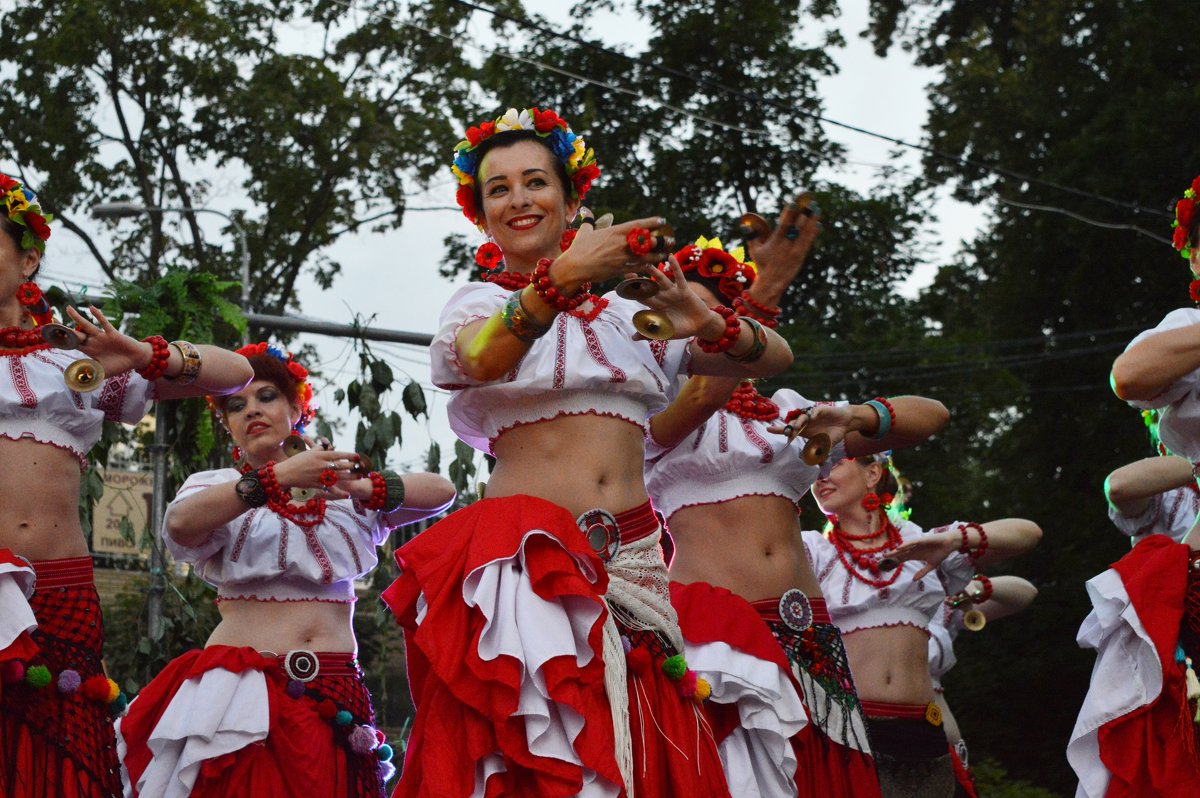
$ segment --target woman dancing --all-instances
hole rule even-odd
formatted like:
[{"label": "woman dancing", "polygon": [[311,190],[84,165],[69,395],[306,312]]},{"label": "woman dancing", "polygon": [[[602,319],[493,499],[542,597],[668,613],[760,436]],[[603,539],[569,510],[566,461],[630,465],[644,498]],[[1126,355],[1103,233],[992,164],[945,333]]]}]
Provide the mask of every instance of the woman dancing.
[{"label": "woman dancing", "polygon": [[355,453],[335,451],[327,442],[288,457],[288,449],[311,416],[306,369],[276,347],[261,343],[242,348],[254,371],[254,380],[241,391],[213,402],[241,457],[241,467],[200,472],[189,477],[168,509],[164,524],[167,545],[177,560],[193,563],[201,577],[217,587],[221,619],[203,649],[178,656],[136,697],[119,726],[127,794],[143,796],[291,796],[379,798],[392,750],[374,726],[372,706],[355,659],[357,647],[353,631],[354,583],[377,565],[376,549],[394,528],[444,511],[455,498],[450,481],[437,475],[366,472]]},{"label": "woman dancing", "polygon": [[[454,392],[449,404],[451,424],[459,438],[497,458],[485,499],[443,520],[396,553],[403,573],[385,595],[405,631],[409,677],[417,714],[396,796],[532,795],[651,796],[728,794],[712,737],[697,704],[707,692],[681,656],[683,644],[670,602],[655,520],[642,477],[644,421],[665,406],[667,387],[683,372],[751,376],[777,373],[792,361],[786,344],[761,324],[707,308],[688,290],[676,266],[668,276],[652,266],[660,219],[645,219],[601,229],[583,223],[572,241],[567,225],[598,172],[592,152],[554,111],[517,109],[468,131],[454,162],[464,214],[494,240],[480,249],[479,261],[505,270],[461,289],[447,306],[431,350],[435,383]],[[635,340],[631,317],[641,306],[614,294],[593,296],[587,285],[630,272],[630,263],[657,282],[660,292],[650,301],[674,326],[678,341]]]},{"label": "woman dancing", "polygon": [[[37,327],[51,321],[50,309],[34,281],[52,229],[35,196],[14,179],[0,174],[0,483],[0,660],[5,660],[0,675],[0,795],[11,797],[112,796],[121,792],[110,711],[119,712],[125,700],[101,667],[103,628],[88,546],[78,519],[80,475],[106,421],[134,424],[146,414],[151,400],[233,392],[252,376],[244,358],[227,351],[180,341],[169,344],[157,335],[140,342],[117,331],[95,307],[90,321],[69,307],[81,344],[79,351],[58,350],[46,343]],[[85,356],[97,360],[107,376],[94,392],[75,392],[64,383],[64,370]]]},{"label": "woman dancing", "polygon": [[1122,466],[1108,475],[1104,486],[1110,519],[1119,530],[1131,538],[1131,544],[1135,545],[1149,534],[1166,534],[1178,543],[1191,528],[1200,512],[1200,487],[1192,473],[1192,464],[1183,458],[1172,455],[1158,438],[1158,413],[1147,409],[1143,414],[1158,455]]},{"label": "woman dancing", "polygon": [[[804,552],[797,515],[798,504],[818,477],[819,469],[801,459],[807,438],[770,434],[788,416],[805,434],[828,433],[841,442],[840,451],[858,455],[917,444],[938,431],[949,417],[940,402],[915,396],[857,405],[815,404],[791,390],[779,390],[769,399],[758,394],[751,382],[694,376],[670,408],[652,419],[646,472],[648,488],[674,539],[675,555],[670,570],[672,597],[688,647],[688,661],[713,687],[713,703],[729,711],[714,713],[727,776],[734,795],[868,796],[879,794],[864,724],[840,637],[830,620],[819,585]],[[778,300],[801,266],[817,222],[792,205],[784,210],[774,231],[752,249],[759,269],[741,263],[739,252],[725,253],[715,241],[701,240],[676,254],[693,291],[710,304],[720,299],[768,323],[779,319]]]},{"label": "woman dancing", "polygon": [[1040,541],[1041,530],[1034,522],[1012,518],[984,523],[957,523],[925,533],[909,520],[896,525],[886,511],[898,488],[883,455],[842,459],[813,487],[813,495],[832,523],[828,536],[810,530],[803,533],[808,555],[828,603],[828,609],[841,634],[866,720],[884,798],[919,795],[934,798],[953,795],[955,779],[940,710],[935,702],[928,667],[928,628],[947,594],[956,593],[968,584],[978,568],[1031,550]]},{"label": "woman dancing", "polygon": [[[1200,693],[1193,666],[1200,654],[1200,541],[1193,526],[1180,543],[1165,535],[1149,535],[1113,566],[1086,584],[1094,607],[1077,634],[1079,645],[1098,650],[1090,686],[1066,752],[1080,781],[1077,793],[1081,798],[1190,795],[1200,781],[1200,756],[1196,754],[1195,703]],[[1200,456],[1200,309],[1182,308],[1169,312],[1158,326],[1137,336],[1113,364],[1110,383],[1118,396],[1137,408],[1158,410],[1158,433],[1168,450],[1195,464]],[[1192,267],[1191,297],[1200,297],[1200,252],[1197,248],[1200,217],[1196,207],[1200,181],[1197,176],[1176,206],[1174,244]]]}]

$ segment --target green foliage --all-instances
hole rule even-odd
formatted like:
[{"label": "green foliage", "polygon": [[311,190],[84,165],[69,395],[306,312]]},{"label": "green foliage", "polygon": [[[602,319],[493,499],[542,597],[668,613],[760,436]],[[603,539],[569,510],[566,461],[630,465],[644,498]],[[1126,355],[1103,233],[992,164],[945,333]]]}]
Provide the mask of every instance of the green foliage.
[{"label": "green foliage", "polygon": [[1034,786],[1025,780],[1012,780],[996,760],[986,757],[977,762],[973,756],[971,767],[978,794],[987,798],[1059,798],[1059,794]]}]

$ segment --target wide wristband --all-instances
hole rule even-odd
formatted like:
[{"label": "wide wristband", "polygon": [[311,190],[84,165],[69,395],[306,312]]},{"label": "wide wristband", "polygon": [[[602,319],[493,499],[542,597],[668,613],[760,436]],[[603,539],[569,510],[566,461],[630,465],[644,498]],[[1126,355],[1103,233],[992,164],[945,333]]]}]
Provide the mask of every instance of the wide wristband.
[{"label": "wide wristband", "polygon": [[878,430],[874,435],[866,436],[870,439],[875,440],[880,440],[886,437],[890,432],[895,420],[895,413],[889,401],[882,397],[877,397],[864,403],[867,406],[872,408],[877,413],[879,420]]}]

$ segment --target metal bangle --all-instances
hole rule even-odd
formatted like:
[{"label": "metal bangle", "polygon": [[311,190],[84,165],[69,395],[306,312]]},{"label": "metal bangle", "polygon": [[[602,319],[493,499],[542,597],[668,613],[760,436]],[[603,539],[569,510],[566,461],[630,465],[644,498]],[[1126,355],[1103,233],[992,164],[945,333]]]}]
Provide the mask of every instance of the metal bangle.
[{"label": "metal bangle", "polygon": [[405,494],[405,488],[402,476],[394,471],[385,470],[380,473],[384,480],[386,487],[386,496],[383,509],[384,512],[390,512],[397,509],[403,505]]},{"label": "metal bangle", "polygon": [[764,326],[756,320],[748,316],[740,316],[739,320],[749,325],[752,333],[752,345],[746,352],[734,355],[730,349],[725,352],[726,356],[735,361],[748,364],[755,362],[763,357],[767,348],[767,338]]},{"label": "metal bangle", "polygon": [[524,307],[522,301],[523,288],[515,291],[508,297],[501,311],[501,320],[512,335],[522,342],[531,343],[546,335],[551,330],[551,325],[541,325]]},{"label": "metal bangle", "polygon": [[170,343],[180,354],[182,361],[182,367],[179,373],[173,376],[165,376],[166,380],[175,381],[182,385],[189,385],[195,383],[200,373],[202,362],[202,357],[197,347],[185,340],[178,340]]}]

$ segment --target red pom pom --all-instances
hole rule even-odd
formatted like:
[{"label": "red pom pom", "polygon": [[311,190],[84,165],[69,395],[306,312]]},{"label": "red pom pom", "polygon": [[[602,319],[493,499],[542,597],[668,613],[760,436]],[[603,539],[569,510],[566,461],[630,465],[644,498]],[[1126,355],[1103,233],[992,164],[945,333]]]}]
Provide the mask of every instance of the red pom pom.
[{"label": "red pom pom", "polygon": [[628,669],[637,676],[645,676],[650,670],[652,663],[650,655],[644,648],[636,647],[631,650],[627,656]]},{"label": "red pom pom", "polygon": [[878,495],[873,492],[869,492],[862,500],[862,507],[868,511],[876,511],[880,506],[880,499]]},{"label": "red pom pom", "polygon": [[97,675],[87,679],[83,684],[82,689],[83,696],[87,699],[96,702],[106,701],[109,694],[109,688],[108,679],[102,675]]},{"label": "red pom pom", "polygon": [[499,246],[492,242],[486,242],[477,249],[475,257],[476,262],[482,269],[489,270],[494,270],[503,264],[503,253]]},{"label": "red pom pom", "polygon": [[327,699],[320,702],[317,707],[317,712],[323,721],[330,722],[337,713],[337,706],[330,700]]},{"label": "red pom pom", "polygon": [[469,185],[460,185],[456,194],[456,201],[463,211],[463,215],[470,221],[475,222],[477,218],[477,210],[475,204],[473,187]]}]

